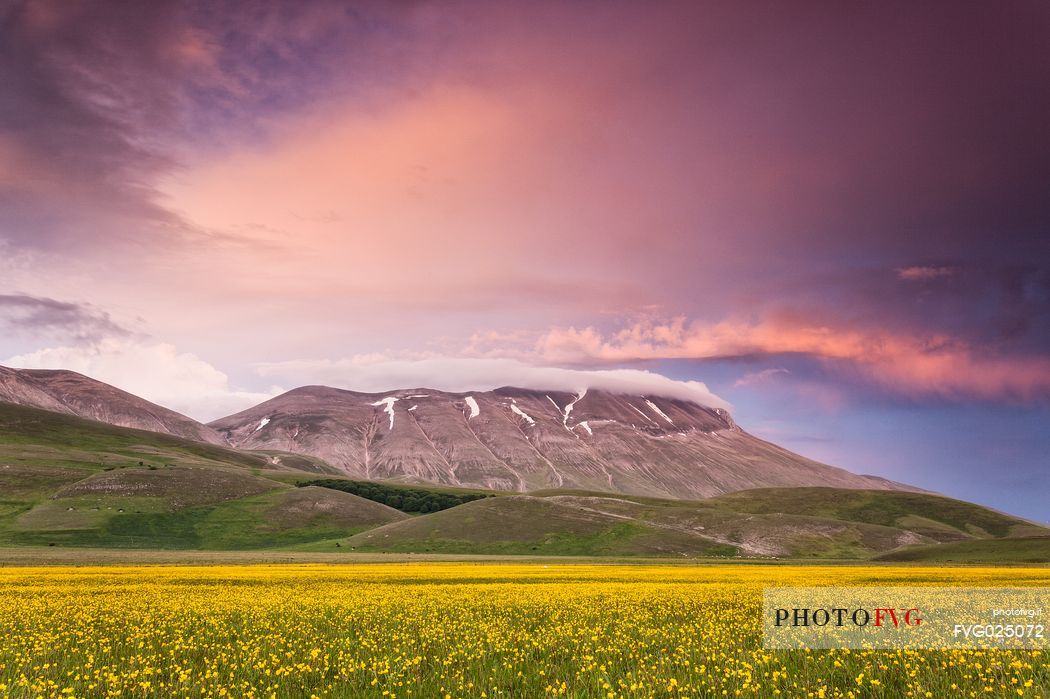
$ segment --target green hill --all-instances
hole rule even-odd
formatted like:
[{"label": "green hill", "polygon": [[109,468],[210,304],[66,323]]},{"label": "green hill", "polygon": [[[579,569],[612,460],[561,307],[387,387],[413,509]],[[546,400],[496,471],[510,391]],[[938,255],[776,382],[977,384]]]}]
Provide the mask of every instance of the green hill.
[{"label": "green hill", "polygon": [[0,402],[0,463],[24,465],[43,465],[49,469],[59,466],[82,471],[91,471],[134,466],[161,466],[167,464],[294,470],[318,473],[332,473],[336,470],[318,459],[279,452],[260,452],[242,451],[154,432],[120,427],[72,416]]},{"label": "green hill", "polygon": [[42,410],[0,403],[0,544],[156,548],[234,549],[271,547],[342,536],[401,519],[406,515],[380,504],[353,495],[320,488],[294,488],[282,479],[303,479],[309,469],[323,473],[331,468],[315,460],[278,452],[260,453],[243,452],[157,433],[124,428]]},{"label": "green hill", "polygon": [[[339,543],[348,550],[369,551],[544,555],[660,555],[727,556],[736,554],[736,549],[688,532],[657,529],[637,522],[566,506],[547,499],[524,496],[509,496],[475,501],[447,510],[414,518],[361,533]],[[330,541],[305,547],[314,550],[324,550],[332,545]]]},{"label": "green hill", "polygon": [[970,538],[1002,537],[1032,533],[1039,528],[1023,520],[978,505],[933,494],[899,491],[861,490],[847,490],[832,488],[809,487],[805,488],[776,488],[747,490],[711,498],[707,502],[736,511],[758,514],[781,513],[803,514],[907,529],[939,541],[952,541]]},{"label": "green hill", "polygon": [[1012,563],[1023,564],[1050,562],[1050,536],[1019,537],[1002,539],[984,539],[960,541],[937,545],[911,547],[893,551],[877,556],[875,560],[890,562],[992,564]]},{"label": "green hill", "polygon": [[[896,550],[957,540],[1023,531],[1044,531],[1025,522],[984,508],[930,494],[889,493],[818,488],[751,491],[700,501],[681,501],[566,491],[553,491],[486,499],[378,528],[337,541],[342,549],[369,552],[399,552],[552,555],[724,556],[865,559]],[[336,541],[310,543],[311,551],[332,548]],[[779,500],[789,505],[777,513],[769,504]],[[801,505],[808,500],[814,504],[812,515]]]}]

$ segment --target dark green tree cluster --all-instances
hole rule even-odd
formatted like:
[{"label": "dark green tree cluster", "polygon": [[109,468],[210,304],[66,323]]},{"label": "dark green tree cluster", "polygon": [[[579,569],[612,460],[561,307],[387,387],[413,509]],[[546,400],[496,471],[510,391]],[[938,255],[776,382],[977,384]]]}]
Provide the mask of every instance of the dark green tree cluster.
[{"label": "dark green tree cluster", "polygon": [[447,509],[472,501],[493,496],[485,493],[450,493],[370,482],[335,479],[318,479],[296,483],[299,487],[318,486],[343,491],[380,503],[401,511],[413,513],[428,513]]}]

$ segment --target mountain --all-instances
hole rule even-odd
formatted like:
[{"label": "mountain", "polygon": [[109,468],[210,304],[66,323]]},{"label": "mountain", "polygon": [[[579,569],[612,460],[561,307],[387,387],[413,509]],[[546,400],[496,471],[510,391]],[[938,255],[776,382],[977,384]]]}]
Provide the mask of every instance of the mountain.
[{"label": "mountain", "polygon": [[859,475],[807,459],[740,430],[727,412],[684,400],[652,396],[630,396],[595,390],[577,394],[506,387],[489,392],[455,393],[418,389],[369,394],[319,386],[303,387],[209,424],[236,448],[272,449],[318,457],[352,478],[484,488],[506,491],[528,492],[548,488],[564,488],[672,498],[702,498],[745,489],[765,487],[822,486],[868,489],[910,489],[885,479]]},{"label": "mountain", "polygon": [[186,416],[155,404],[107,384],[68,370],[22,370],[0,367],[0,401],[71,415],[119,426],[158,432],[214,444],[225,444],[223,438],[212,429]]},{"label": "mountain", "polygon": [[369,394],[318,386],[299,388],[242,412],[205,425],[109,385],[70,371],[0,369],[0,400],[123,427],[145,430],[212,444],[298,454],[331,464],[338,473],[362,479],[527,492],[548,488],[567,488],[675,498],[701,498],[750,488],[823,485],[845,488],[910,489],[874,476],[862,476],[815,462],[759,439],[741,430],[725,411],[685,400],[653,396],[630,396],[595,390],[578,394],[510,388],[461,394],[422,389]]}]

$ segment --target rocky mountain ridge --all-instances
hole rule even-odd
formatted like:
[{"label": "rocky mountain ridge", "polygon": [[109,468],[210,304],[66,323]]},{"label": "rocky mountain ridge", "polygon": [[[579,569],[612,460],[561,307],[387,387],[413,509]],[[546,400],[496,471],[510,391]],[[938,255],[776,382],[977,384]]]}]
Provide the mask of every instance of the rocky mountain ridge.
[{"label": "rocky mountain ridge", "polygon": [[658,396],[628,396],[597,390],[574,393],[505,387],[491,391],[454,393],[419,388],[369,394],[321,386],[306,386],[209,424],[237,448],[279,450],[316,456],[353,478],[476,487],[523,492],[554,487],[676,498],[708,497],[747,488],[825,485],[846,488],[910,489],[903,485],[872,476],[859,475],[810,460],[758,438],[739,428],[725,410]]},{"label": "rocky mountain ridge", "polygon": [[14,369],[0,366],[0,401],[94,420],[113,425],[157,432],[214,444],[225,444],[225,440],[212,429],[197,421],[110,385],[69,370],[44,370]]}]

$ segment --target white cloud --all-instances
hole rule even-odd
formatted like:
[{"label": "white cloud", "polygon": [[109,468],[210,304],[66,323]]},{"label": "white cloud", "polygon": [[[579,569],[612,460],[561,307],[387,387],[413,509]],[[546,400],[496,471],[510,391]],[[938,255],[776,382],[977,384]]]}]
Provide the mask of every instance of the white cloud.
[{"label": "white cloud", "polygon": [[263,393],[231,389],[227,375],[193,354],[180,352],[171,344],[126,339],[108,338],[89,346],[47,348],[2,360],[0,364],[16,368],[49,369],[67,369],[81,373],[202,421],[209,421],[247,408],[280,393],[282,389],[275,387]]},{"label": "white cloud", "polygon": [[770,368],[755,372],[748,372],[734,383],[734,387],[740,387],[767,383],[773,380],[780,375],[788,375],[792,372],[785,368]]},{"label": "white cloud", "polygon": [[256,365],[261,375],[278,379],[285,383],[315,383],[364,392],[380,392],[404,388],[426,388],[455,392],[489,390],[505,386],[544,390],[558,390],[578,392],[588,388],[618,393],[657,395],[672,398],[694,401],[709,407],[730,409],[729,403],[711,392],[704,383],[696,381],[678,381],[652,372],[630,369],[584,370],[534,366],[512,359],[461,358],[443,357],[415,360],[391,360],[365,356],[339,360],[293,361]]}]

